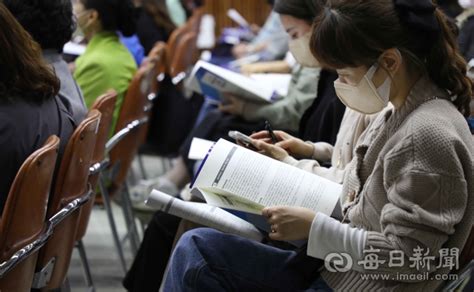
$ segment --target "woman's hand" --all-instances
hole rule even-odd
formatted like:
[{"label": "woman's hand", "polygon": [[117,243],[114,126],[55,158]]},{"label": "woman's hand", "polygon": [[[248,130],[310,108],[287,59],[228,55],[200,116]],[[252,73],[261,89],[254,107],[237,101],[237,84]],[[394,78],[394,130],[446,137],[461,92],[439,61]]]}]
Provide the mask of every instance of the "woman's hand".
[{"label": "woman's hand", "polygon": [[[273,131],[278,141],[274,146],[281,148],[294,157],[301,158],[311,158],[313,155],[313,145],[305,142],[300,139],[296,138],[285,132],[281,131]],[[252,139],[260,140],[264,142],[271,143],[271,139],[268,131],[261,131],[256,133],[251,136]]]},{"label": "woman's hand", "polygon": [[317,213],[309,209],[300,207],[270,207],[263,210],[262,214],[267,220],[271,226],[271,232],[269,236],[272,240],[283,241],[287,241],[304,240],[308,239],[312,223]]},{"label": "woman's hand", "polygon": [[219,106],[219,109],[221,112],[231,114],[236,116],[240,116],[242,115],[244,111],[245,103],[242,99],[235,96],[229,94],[225,94],[224,97],[225,103],[221,103]]},{"label": "woman's hand", "polygon": [[289,156],[288,152],[286,151],[282,148],[272,144],[270,144],[270,142],[262,140],[257,140],[253,139],[252,144],[259,152],[260,153],[280,161],[282,161],[287,157]]}]

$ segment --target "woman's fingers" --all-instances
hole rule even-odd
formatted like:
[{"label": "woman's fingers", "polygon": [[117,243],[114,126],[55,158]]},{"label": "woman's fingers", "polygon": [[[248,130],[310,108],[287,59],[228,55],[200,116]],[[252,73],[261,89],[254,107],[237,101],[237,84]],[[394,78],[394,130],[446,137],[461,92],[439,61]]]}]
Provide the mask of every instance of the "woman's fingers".
[{"label": "woman's fingers", "polygon": [[275,146],[285,149],[291,149],[291,147],[293,144],[293,140],[285,140],[280,142],[279,142],[275,144]]},{"label": "woman's fingers", "polygon": [[251,135],[249,136],[253,139],[257,139],[257,140],[261,139],[270,138],[270,136],[268,132],[269,131],[259,131],[261,132],[254,133]]}]

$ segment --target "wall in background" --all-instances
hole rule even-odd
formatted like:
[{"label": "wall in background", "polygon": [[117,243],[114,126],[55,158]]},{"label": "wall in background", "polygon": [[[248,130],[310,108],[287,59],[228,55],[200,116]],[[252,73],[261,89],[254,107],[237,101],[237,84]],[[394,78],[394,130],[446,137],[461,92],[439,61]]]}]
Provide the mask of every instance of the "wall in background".
[{"label": "wall in background", "polygon": [[226,14],[228,9],[233,8],[240,12],[249,23],[253,23],[257,24],[261,26],[265,21],[267,17],[271,10],[271,6],[269,6],[266,0],[205,0],[205,7],[206,13],[212,14],[216,20],[216,33],[219,34],[221,33],[221,29],[225,27],[235,26],[235,24]]}]

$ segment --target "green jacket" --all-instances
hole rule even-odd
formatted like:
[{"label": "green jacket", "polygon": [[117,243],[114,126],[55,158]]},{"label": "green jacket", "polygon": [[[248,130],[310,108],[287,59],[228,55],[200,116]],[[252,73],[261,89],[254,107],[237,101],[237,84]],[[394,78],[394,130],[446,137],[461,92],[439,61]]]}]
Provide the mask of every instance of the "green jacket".
[{"label": "green jacket", "polygon": [[96,99],[110,89],[114,89],[118,94],[117,100],[113,116],[112,131],[114,131],[123,101],[124,96],[133,77],[137,69],[133,56],[129,52],[126,47],[122,45],[116,32],[99,32],[90,41],[84,54],[76,60],[76,69],[74,75],[77,82],[82,89],[87,107],[90,108]]},{"label": "green jacket", "polygon": [[259,104],[248,102],[245,104],[243,118],[248,121],[268,120],[274,128],[283,129],[289,131],[298,131],[300,121],[304,113],[311,105],[317,96],[319,80],[321,68],[308,68],[297,65],[292,69],[292,78],[287,96],[271,104]]}]

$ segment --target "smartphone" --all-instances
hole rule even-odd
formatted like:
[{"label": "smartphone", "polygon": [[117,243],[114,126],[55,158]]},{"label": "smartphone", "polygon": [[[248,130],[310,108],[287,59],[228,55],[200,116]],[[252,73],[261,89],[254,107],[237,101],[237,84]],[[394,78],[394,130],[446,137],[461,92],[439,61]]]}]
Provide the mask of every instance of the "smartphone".
[{"label": "smartphone", "polygon": [[252,139],[248,136],[238,131],[229,131],[228,136],[234,139],[242,142],[249,145],[252,145]]}]

